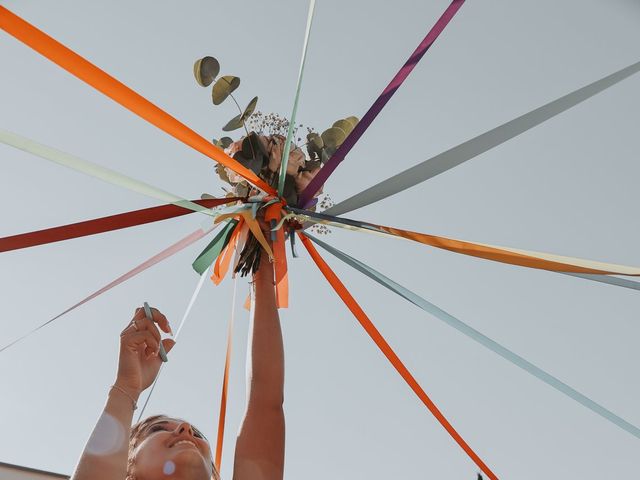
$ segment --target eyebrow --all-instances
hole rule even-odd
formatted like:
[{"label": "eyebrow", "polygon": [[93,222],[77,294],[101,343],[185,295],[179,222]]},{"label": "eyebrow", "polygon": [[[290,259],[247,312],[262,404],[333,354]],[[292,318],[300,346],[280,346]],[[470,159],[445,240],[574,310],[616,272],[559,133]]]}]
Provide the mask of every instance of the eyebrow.
[{"label": "eyebrow", "polygon": [[[141,433],[145,433],[152,427],[158,425],[165,425],[171,422],[166,420],[164,421],[160,421],[152,423],[146,426],[141,432]],[[191,425],[191,428],[204,439],[208,441],[207,437],[198,429],[195,426]],[[172,420],[170,421],[177,422],[176,420]]]}]

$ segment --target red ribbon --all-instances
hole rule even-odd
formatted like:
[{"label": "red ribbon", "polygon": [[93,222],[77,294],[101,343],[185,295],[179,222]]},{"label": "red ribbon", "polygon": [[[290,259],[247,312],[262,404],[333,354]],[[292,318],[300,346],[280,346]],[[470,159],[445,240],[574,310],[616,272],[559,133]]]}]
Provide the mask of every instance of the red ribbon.
[{"label": "red ribbon", "polygon": [[[173,204],[165,205],[138,210],[51,228],[0,238],[0,252],[9,251],[91,235],[141,225],[194,213],[193,211]],[[232,198],[193,200],[193,202],[207,208],[212,208],[216,206],[241,200],[234,197]]]}]

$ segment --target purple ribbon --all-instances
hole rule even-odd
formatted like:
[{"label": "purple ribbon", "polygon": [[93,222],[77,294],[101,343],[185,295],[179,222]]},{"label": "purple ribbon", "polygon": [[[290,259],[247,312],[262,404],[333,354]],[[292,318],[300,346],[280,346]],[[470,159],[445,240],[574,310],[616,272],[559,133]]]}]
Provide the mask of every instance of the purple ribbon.
[{"label": "purple ribbon", "polygon": [[318,191],[364,133],[396,91],[402,84],[420,60],[435,41],[462,5],[465,0],[453,0],[452,2],[399,71],[380,95],[333,155],[300,195],[298,205],[304,208],[308,207],[314,195]]}]

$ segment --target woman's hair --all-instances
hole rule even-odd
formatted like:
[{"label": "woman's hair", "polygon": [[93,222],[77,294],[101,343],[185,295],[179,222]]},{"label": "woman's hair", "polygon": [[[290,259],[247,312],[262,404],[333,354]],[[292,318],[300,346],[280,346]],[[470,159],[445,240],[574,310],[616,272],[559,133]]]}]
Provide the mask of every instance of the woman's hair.
[{"label": "woman's hair", "polygon": [[[155,415],[146,418],[132,426],[129,439],[127,474],[126,480],[135,480],[135,477],[133,473],[133,467],[135,460],[134,452],[141,439],[141,434],[145,429],[148,426],[158,420],[163,418],[179,420],[172,417],[168,417],[167,415]],[[220,480],[220,476],[214,464],[212,464],[213,474],[213,480]]]}]

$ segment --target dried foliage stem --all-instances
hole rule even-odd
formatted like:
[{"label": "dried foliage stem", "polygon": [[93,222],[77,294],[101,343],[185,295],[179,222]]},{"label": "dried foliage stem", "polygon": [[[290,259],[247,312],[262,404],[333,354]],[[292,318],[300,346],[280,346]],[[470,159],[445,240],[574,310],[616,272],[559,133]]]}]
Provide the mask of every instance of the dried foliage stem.
[{"label": "dried foliage stem", "polygon": [[[243,115],[243,112],[241,108],[234,95],[230,93],[230,96],[236,105],[238,109],[241,116]],[[249,137],[249,132],[247,128],[245,120],[242,120],[243,127],[246,133],[246,136]],[[256,157],[256,153],[253,147],[253,145],[251,141],[249,142],[252,152],[253,158],[255,158]]]}]

